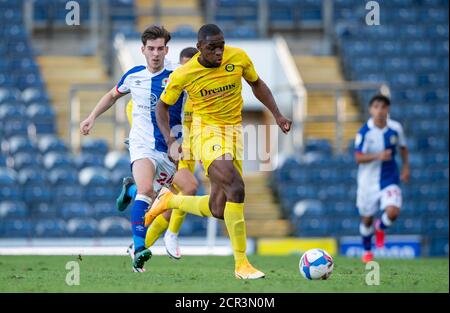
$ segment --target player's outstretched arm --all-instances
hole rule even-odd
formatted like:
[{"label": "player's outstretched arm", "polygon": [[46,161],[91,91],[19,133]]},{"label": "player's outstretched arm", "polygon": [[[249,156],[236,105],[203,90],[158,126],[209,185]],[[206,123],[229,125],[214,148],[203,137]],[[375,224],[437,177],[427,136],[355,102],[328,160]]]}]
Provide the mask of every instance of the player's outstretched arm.
[{"label": "player's outstretched arm", "polygon": [[168,155],[170,160],[174,163],[179,160],[179,147],[177,144],[176,138],[172,136],[170,131],[169,116],[169,105],[165,103],[161,100],[158,100],[156,107],[156,118],[158,126],[166,142],[168,149]]},{"label": "player's outstretched arm", "polygon": [[114,88],[113,88],[103,96],[89,115],[85,120],[80,123],[80,133],[84,135],[88,135],[94,124],[97,117],[104,113],[106,111],[121,97],[125,95],[120,93]]},{"label": "player's outstretched arm", "polygon": [[258,78],[255,82],[246,81],[251,86],[253,93],[259,101],[261,101],[270,111],[273,115],[278,125],[285,134],[289,131],[291,127],[292,121],[284,117],[279,110],[276,103],[274,98],[269,88],[262,79]]}]

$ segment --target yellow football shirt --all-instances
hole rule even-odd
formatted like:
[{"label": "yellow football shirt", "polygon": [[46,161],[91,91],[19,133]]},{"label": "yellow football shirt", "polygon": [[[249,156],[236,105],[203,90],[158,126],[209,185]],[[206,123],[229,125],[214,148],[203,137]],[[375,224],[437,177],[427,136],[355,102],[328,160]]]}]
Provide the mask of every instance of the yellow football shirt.
[{"label": "yellow football shirt", "polygon": [[241,123],[242,119],[241,110],[242,112],[243,101],[241,93],[242,89],[242,77],[251,82],[257,81],[258,77],[252,62],[246,53],[241,49],[229,46],[225,46],[221,67],[215,68],[206,68],[198,62],[199,52],[192,59],[182,66],[176,69],[169,77],[169,82],[161,96],[161,100],[169,105],[174,105],[184,89],[188,94],[192,107],[194,121],[201,120],[201,124],[222,126],[229,125],[237,125]]}]

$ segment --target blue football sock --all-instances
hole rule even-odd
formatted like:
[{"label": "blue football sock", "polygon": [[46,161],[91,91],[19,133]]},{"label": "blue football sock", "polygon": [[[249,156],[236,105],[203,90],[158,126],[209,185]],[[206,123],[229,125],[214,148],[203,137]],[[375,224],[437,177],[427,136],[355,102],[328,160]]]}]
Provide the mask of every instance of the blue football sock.
[{"label": "blue football sock", "polygon": [[362,239],[362,244],[365,251],[370,251],[371,249],[371,241],[374,231],[374,227],[372,226],[368,227],[362,223],[361,223],[359,227],[360,232]]},{"label": "blue football sock", "polygon": [[137,188],[136,184],[132,184],[127,190],[127,196],[131,197],[133,199],[136,197],[137,193]]},{"label": "blue football sock", "polygon": [[144,218],[145,212],[151,203],[151,199],[144,195],[138,194],[131,210],[131,221],[133,237],[135,251],[145,246],[145,240],[147,228],[144,225]]}]

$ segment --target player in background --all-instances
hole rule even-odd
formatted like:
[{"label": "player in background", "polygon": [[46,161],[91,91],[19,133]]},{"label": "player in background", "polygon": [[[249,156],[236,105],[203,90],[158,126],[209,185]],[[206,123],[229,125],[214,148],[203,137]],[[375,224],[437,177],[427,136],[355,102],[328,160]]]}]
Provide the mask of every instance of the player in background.
[{"label": "player in background", "polygon": [[[375,95],[370,101],[369,106],[370,118],[359,131],[355,139],[356,161],[358,165],[357,188],[357,207],[361,217],[360,232],[364,249],[362,261],[366,263],[372,261],[374,256],[371,250],[371,242],[374,232],[376,237],[376,247],[380,248],[384,246],[385,231],[398,217],[402,203],[402,198],[400,186],[400,181],[407,183],[409,179],[409,163],[405,137],[401,124],[389,118],[390,99],[383,95]],[[402,161],[402,169],[400,174],[395,158],[399,151]],[[376,220],[374,228],[373,223],[374,216],[380,208],[383,212],[381,218]]]},{"label": "player in background", "polygon": [[277,123],[285,134],[290,130],[291,122],[281,114],[269,88],[258,76],[250,59],[244,51],[238,48],[226,46],[223,32],[215,24],[207,24],[202,26],[198,32],[197,48],[201,52],[171,74],[169,83],[157,105],[157,121],[169,148],[169,155],[173,161],[180,159],[179,146],[170,130],[167,112],[184,90],[187,92],[193,108],[193,119],[191,129],[191,141],[195,160],[201,160],[211,184],[211,194],[204,196],[193,196],[175,195],[167,189],[163,188],[145,217],[145,225],[149,225],[160,214],[169,209],[175,209],[201,216],[212,216],[224,220],[230,237],[235,259],[235,277],[239,279],[260,279],[266,275],[252,266],[246,257],[246,230],[244,216],[244,208],[245,188],[242,176],[242,153],[243,149],[242,130],[242,77],[250,85],[255,96],[271,111]]},{"label": "player in background", "polygon": [[[173,68],[165,67],[165,57],[168,52],[167,44],[171,38],[170,33],[162,27],[156,26],[150,26],[141,35],[142,45],[141,50],[146,60],[146,65],[135,66],[123,75],[117,86],[104,95],[90,114],[80,125],[80,130],[83,135],[88,135],[90,130],[94,125],[96,118],[111,107],[120,97],[130,93],[133,102],[132,115],[133,122],[129,136],[129,148],[133,177],[137,187],[137,195],[131,213],[131,221],[134,245],[135,249],[132,267],[135,272],[144,272],[144,264],[151,256],[151,251],[145,247],[145,238],[147,229],[144,225],[144,217],[145,211],[151,204],[156,194],[162,186],[170,186],[176,170],[175,165],[168,159],[167,146],[156,122],[155,113],[155,106],[166,85]],[[181,124],[184,96],[182,93],[168,113],[170,117],[170,128]],[[181,138],[181,131],[174,137]]]},{"label": "player in background", "polygon": [[[145,243],[146,248],[150,248],[165,230],[164,241],[167,253],[171,257],[177,260],[181,258],[181,254],[178,241],[178,235],[185,217],[187,213],[180,210],[169,210],[158,216],[148,229],[147,231]],[[190,138],[189,134],[184,134],[182,143],[184,158],[178,162],[178,169],[174,177],[172,186],[179,192],[184,195],[195,195],[197,192],[198,182],[194,175],[195,163],[190,151]],[[132,177],[127,177],[123,179],[123,188],[116,202],[117,207],[119,211],[123,211],[135,197],[137,190]],[[183,128],[190,130],[192,119],[192,105],[187,97],[183,111]],[[180,52],[179,61],[182,66],[188,61],[199,51],[193,47],[187,47]],[[132,118],[131,114],[132,108],[132,99],[127,104],[126,110],[128,121],[132,126]]]}]

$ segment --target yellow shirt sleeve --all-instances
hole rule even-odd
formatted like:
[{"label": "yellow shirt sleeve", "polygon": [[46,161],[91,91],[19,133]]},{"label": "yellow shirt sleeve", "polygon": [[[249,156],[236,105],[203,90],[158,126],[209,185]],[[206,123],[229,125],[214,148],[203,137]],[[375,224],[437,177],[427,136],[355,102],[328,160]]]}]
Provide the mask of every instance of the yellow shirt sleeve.
[{"label": "yellow shirt sleeve", "polygon": [[131,99],[130,99],[126,106],[126,115],[130,126],[132,126],[132,104],[133,104]]},{"label": "yellow shirt sleeve", "polygon": [[175,104],[178,99],[183,91],[184,87],[183,80],[183,75],[178,74],[175,70],[169,77],[169,82],[164,91],[160,97],[161,100],[165,103],[169,105],[171,105]]},{"label": "yellow shirt sleeve", "polygon": [[252,61],[251,60],[245,52],[243,52],[243,75],[244,79],[250,82],[255,82],[258,78],[258,74],[257,74]]}]

